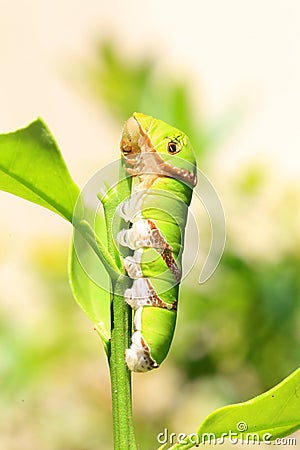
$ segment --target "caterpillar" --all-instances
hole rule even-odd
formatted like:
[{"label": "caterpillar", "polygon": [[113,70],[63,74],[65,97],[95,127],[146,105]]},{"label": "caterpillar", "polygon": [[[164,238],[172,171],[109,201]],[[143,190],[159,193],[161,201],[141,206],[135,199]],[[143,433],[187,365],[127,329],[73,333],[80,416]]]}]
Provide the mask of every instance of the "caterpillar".
[{"label": "caterpillar", "polygon": [[124,258],[124,267],[132,282],[132,286],[124,291],[124,299],[134,312],[132,343],[125,353],[125,360],[129,370],[137,372],[146,372],[158,367],[165,358],[169,350],[175,329],[178,293],[182,270],[182,257],[186,220],[193,189],[197,183],[195,158],[190,141],[184,133],[162,121],[140,113],[134,113],[125,123],[122,133],[120,147],[127,171],[133,179],[132,195],[120,204],[116,213],[129,224],[129,228],[119,231],[117,238],[119,244],[130,249],[133,254]]}]

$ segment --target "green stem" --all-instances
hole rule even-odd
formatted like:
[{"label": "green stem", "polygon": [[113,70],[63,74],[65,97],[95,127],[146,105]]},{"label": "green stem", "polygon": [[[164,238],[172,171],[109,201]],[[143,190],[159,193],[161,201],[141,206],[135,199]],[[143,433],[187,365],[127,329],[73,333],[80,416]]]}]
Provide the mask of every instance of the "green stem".
[{"label": "green stem", "polygon": [[125,302],[123,297],[113,293],[112,312],[111,349],[110,357],[109,361],[111,377],[112,400],[113,416],[114,446],[114,450],[136,450],[136,446],[135,442],[132,416],[131,395],[131,375],[124,361],[124,355],[125,349],[129,347],[131,324],[131,310]]},{"label": "green stem", "polygon": [[[132,413],[131,374],[125,363],[124,357],[125,351],[130,345],[132,325],[132,317],[131,308],[124,302],[124,297],[116,294],[124,291],[128,287],[126,278],[120,277],[119,281],[112,280],[111,309],[111,351],[109,355],[109,361],[111,380],[113,420],[114,450],[136,450]],[[107,232],[108,250],[110,254],[115,256],[116,263],[121,266],[121,271],[124,272],[112,235],[112,223],[117,206],[130,194],[131,188],[131,178],[126,178],[123,167],[121,162],[120,180],[118,185],[115,190],[103,204],[105,213]],[[118,227],[120,229],[127,225],[120,220]]]},{"label": "green stem", "polygon": [[[111,381],[113,420],[114,450],[136,450],[132,414],[131,378],[131,374],[125,363],[124,357],[125,351],[130,345],[132,326],[132,317],[131,308],[126,304],[122,295],[116,295],[125,291],[128,286],[129,278],[124,277],[125,273],[120,258],[118,250],[115,245],[112,234],[112,225],[117,207],[126,197],[130,196],[131,186],[131,178],[126,176],[124,169],[122,162],[121,167],[119,181],[118,185],[110,191],[106,197],[101,199],[104,209],[107,232],[107,248],[101,241],[95,233],[88,221],[84,220],[76,220],[73,224],[93,249],[103,264],[111,279],[111,286],[112,290],[111,299],[111,335],[110,350],[108,353]],[[118,229],[126,227],[125,223],[119,218]]]}]

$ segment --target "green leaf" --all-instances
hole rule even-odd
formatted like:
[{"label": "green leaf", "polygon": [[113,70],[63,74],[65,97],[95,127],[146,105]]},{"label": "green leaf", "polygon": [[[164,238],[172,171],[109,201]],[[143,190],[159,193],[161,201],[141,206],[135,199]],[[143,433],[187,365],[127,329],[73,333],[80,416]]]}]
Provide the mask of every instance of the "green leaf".
[{"label": "green leaf", "polygon": [[[91,243],[86,239],[86,235],[79,226],[74,232],[69,255],[69,278],[74,297],[81,308],[85,312],[95,325],[95,327],[103,342],[107,353],[110,351],[109,343],[110,337],[110,321],[111,285],[107,272],[103,270],[103,266],[94,248],[90,245]],[[107,191],[105,195],[99,194],[98,196],[102,203],[104,216],[98,213],[95,215],[93,211],[85,207],[84,212],[86,224],[90,226],[89,230],[95,231],[96,243],[103,254],[106,248],[110,256],[113,256],[114,265],[110,265],[112,270],[111,279],[116,278],[116,275],[122,275],[116,263],[122,268],[119,253],[116,248],[111,232],[107,236],[107,229],[111,230],[113,226],[113,220],[117,206],[124,198],[130,189],[131,177],[126,177],[122,170],[121,165],[121,180],[115,188],[111,189],[106,185]],[[97,238],[101,236],[101,241]]]},{"label": "green leaf", "polygon": [[[101,262],[92,248],[75,229],[71,244],[69,256],[69,279],[74,297],[81,308],[87,315],[93,323],[104,344],[105,349],[108,353],[110,334],[110,283],[109,278]],[[103,216],[97,216],[96,225],[97,233],[105,239],[105,222]],[[74,237],[76,245],[74,247]]]},{"label": "green leaf", "polygon": [[54,211],[72,223],[73,212],[79,192],[79,189],[72,179],[56,143],[50,132],[41,119],[37,119],[27,127],[7,134],[0,135],[0,189],[18,196]]},{"label": "green leaf", "polygon": [[[300,428],[300,367],[280,383],[270,390],[246,402],[233,405],[226,406],[215,411],[207,417],[201,425],[197,432],[199,445],[211,434],[216,439],[223,438],[226,432],[228,438],[230,432],[235,433],[231,438],[247,439],[247,435],[259,436],[261,443],[264,439],[269,442],[281,437],[287,436],[294,432]],[[195,434],[190,436],[170,448],[174,449],[188,449],[195,446]]]}]

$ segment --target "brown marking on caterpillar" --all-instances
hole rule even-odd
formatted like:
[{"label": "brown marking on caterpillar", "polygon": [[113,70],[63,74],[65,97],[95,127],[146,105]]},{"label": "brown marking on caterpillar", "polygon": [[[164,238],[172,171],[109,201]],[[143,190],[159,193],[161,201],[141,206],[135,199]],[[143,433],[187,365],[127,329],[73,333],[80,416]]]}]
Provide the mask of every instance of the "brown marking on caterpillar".
[{"label": "brown marking on caterpillar", "polygon": [[179,269],[171,251],[166,249],[161,253],[161,255],[167,266],[173,275],[177,283],[180,283],[182,274],[181,275],[181,270]]},{"label": "brown marking on caterpillar", "polygon": [[195,187],[197,183],[197,179],[196,175],[192,172],[188,171],[187,169],[179,168],[168,163],[162,160],[161,167],[164,172],[164,176],[168,176],[185,182],[189,184],[194,188]]},{"label": "brown marking on caterpillar", "polygon": [[172,253],[172,247],[167,243],[154,221],[148,219],[148,224],[152,232],[151,238],[154,238],[154,243],[153,247],[162,254],[161,255],[167,266],[173,275],[177,283],[180,283],[181,279],[181,271],[177,265]]},{"label": "brown marking on caterpillar", "polygon": [[144,350],[144,355],[145,355],[147,359],[151,369],[159,367],[158,366],[156,362],[152,357],[151,355],[150,348],[141,334],[141,344]]},{"label": "brown marking on caterpillar", "polygon": [[127,304],[129,304],[134,311],[138,311],[145,306],[152,306],[175,311],[177,310],[177,304],[175,300],[173,303],[168,303],[162,300],[158,295],[154,287],[148,278],[143,277],[135,279],[133,283],[131,288],[127,289],[124,294],[124,298]]},{"label": "brown marking on caterpillar", "polygon": [[177,311],[177,300],[175,300],[172,304],[170,303],[165,302],[159,297],[149,279],[145,277],[145,280],[148,286],[150,292],[149,299],[149,304],[147,301],[146,306],[147,304],[150,306],[157,307],[170,310]]}]

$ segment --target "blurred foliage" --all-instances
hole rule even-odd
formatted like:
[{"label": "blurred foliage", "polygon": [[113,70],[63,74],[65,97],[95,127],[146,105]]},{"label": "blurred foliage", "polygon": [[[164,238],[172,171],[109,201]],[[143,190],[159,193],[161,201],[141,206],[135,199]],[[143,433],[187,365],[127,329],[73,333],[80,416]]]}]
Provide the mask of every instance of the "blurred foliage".
[{"label": "blurred foliage", "polygon": [[[74,302],[67,278],[67,242],[52,242],[40,241],[33,244],[28,262],[34,282],[41,286],[43,297],[35,300],[41,304],[36,322],[29,317],[22,317],[22,309],[18,310],[13,323],[5,311],[0,308],[0,350],[1,354],[0,373],[1,400],[0,417],[0,447],[7,450],[32,449],[42,448],[46,450],[90,450],[99,448],[99,433],[102,441],[101,449],[110,449],[112,440],[111,422],[110,389],[106,363],[99,339],[91,324]],[[99,423],[103,428],[103,432],[99,431]],[[23,308],[29,308],[25,303]]]},{"label": "blurred foliage", "polygon": [[165,121],[182,130],[188,135],[193,143],[194,149],[199,158],[228,133],[244,115],[244,107],[239,103],[233,104],[217,122],[212,125],[205,124],[198,105],[196,114],[193,105],[193,92],[188,80],[179,79],[177,75],[172,73],[173,69],[160,68],[156,60],[147,56],[143,59],[134,59],[127,54],[125,55],[113,45],[111,41],[100,42],[97,48],[97,55],[94,64],[89,67],[88,76],[93,92],[93,98],[99,100],[117,121],[118,127],[135,112],[142,112]]},{"label": "blurred foliage", "polygon": [[[173,357],[177,364],[182,367],[188,380],[201,376],[220,374],[228,377],[237,393],[229,401],[244,399],[269,388],[293,371],[299,364],[300,282],[299,276],[300,260],[289,256],[275,263],[257,262],[252,264],[233,254],[227,250],[216,273],[204,289],[186,279],[181,294],[182,302],[180,322],[177,333],[177,350]],[[184,301],[185,297],[194,300],[189,302]]]}]

